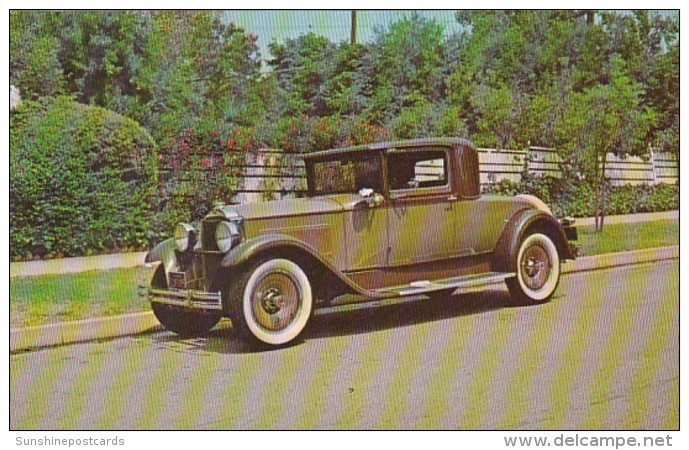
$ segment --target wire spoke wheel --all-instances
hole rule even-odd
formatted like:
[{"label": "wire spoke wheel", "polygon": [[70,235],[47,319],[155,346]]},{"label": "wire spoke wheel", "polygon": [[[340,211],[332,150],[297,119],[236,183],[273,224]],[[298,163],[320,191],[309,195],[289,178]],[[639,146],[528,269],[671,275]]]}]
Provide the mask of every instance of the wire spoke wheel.
[{"label": "wire spoke wheel", "polygon": [[306,274],[298,264],[290,260],[278,258],[258,260],[246,267],[237,279],[233,280],[227,295],[228,313],[236,330],[243,339],[260,347],[284,345],[296,339],[302,332],[311,316],[313,300],[311,284]]},{"label": "wire spoke wheel", "polygon": [[258,281],[251,295],[252,309],[255,321],[267,331],[277,331],[285,329],[293,320],[301,306],[301,298],[302,294],[298,282],[289,273],[281,272],[275,272],[267,275]]},{"label": "wire spoke wheel", "polygon": [[521,261],[520,268],[524,282],[530,289],[539,290],[544,286],[550,275],[552,266],[548,253],[542,246],[537,244],[529,247],[525,250]]},{"label": "wire spoke wheel", "polygon": [[525,237],[520,246],[516,261],[516,277],[507,280],[507,285],[513,297],[520,302],[527,303],[539,303],[547,301],[552,297],[559,283],[560,273],[560,261],[557,248],[549,236],[539,233],[534,233]]}]

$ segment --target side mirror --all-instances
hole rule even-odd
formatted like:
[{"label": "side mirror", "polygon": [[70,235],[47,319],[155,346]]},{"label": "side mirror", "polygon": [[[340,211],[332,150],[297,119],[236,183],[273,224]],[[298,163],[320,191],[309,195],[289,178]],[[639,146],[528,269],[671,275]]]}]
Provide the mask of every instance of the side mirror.
[{"label": "side mirror", "polygon": [[359,191],[359,195],[362,197],[369,207],[373,207],[378,206],[383,203],[384,197],[380,194],[373,191],[375,190],[368,188],[364,188]]}]

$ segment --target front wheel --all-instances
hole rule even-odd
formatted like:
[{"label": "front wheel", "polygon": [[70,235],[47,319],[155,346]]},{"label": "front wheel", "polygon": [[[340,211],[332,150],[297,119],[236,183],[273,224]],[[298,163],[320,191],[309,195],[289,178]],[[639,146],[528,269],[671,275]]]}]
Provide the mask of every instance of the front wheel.
[{"label": "front wheel", "polygon": [[[214,327],[221,319],[221,314],[218,312],[212,312],[190,311],[174,306],[152,302],[151,306],[154,314],[164,328],[177,334],[183,337],[194,337],[204,335]],[[154,274],[151,286],[159,288],[167,288],[167,283],[164,268],[160,265]]]},{"label": "front wheel", "polygon": [[152,303],[152,309],[156,317],[163,327],[168,330],[183,337],[196,337],[205,335],[221,320],[221,314],[213,312],[209,313],[205,312],[190,312],[174,306],[157,303]]},{"label": "front wheel", "polygon": [[306,274],[298,264],[288,259],[273,258],[261,260],[248,264],[231,283],[226,296],[228,313],[234,328],[243,339],[256,346],[268,347],[285,345],[298,337],[304,329],[312,313],[313,298],[311,285]]},{"label": "front wheel", "polygon": [[521,243],[517,257],[516,277],[508,279],[506,283],[513,298],[520,303],[530,304],[547,302],[551,298],[558,286],[560,277],[560,261],[557,249],[552,240],[545,234],[535,233],[527,236]]}]

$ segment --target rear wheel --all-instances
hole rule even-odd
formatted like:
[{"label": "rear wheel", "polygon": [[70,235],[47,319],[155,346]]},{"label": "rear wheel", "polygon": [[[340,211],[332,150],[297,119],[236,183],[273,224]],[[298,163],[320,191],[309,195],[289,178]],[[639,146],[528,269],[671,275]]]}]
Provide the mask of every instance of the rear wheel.
[{"label": "rear wheel", "polygon": [[[193,337],[204,335],[214,327],[219,321],[221,317],[221,312],[190,311],[171,305],[151,302],[153,313],[165,329],[184,337]],[[167,288],[167,283],[164,269],[161,264],[156,270],[151,285],[157,288]]]},{"label": "rear wheel", "polygon": [[506,283],[513,298],[520,303],[532,304],[545,302],[549,301],[556,290],[560,280],[560,261],[556,246],[546,234],[535,233],[526,236],[522,241],[517,257],[516,277],[508,279]]},{"label": "rear wheel", "polygon": [[227,309],[234,328],[242,339],[256,346],[267,347],[284,345],[296,339],[303,331],[312,313],[313,298],[311,285],[306,274],[299,265],[290,260],[278,258],[266,258],[248,264],[231,283],[226,295]]}]

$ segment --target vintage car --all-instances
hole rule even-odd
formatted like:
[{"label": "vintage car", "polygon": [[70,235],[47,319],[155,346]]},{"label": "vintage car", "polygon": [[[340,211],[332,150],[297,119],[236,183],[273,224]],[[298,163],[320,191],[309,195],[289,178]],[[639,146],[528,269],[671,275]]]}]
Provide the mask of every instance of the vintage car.
[{"label": "vintage car", "polygon": [[559,284],[561,262],[574,259],[577,250],[569,241],[578,239],[572,219],[557,220],[543,202],[529,194],[512,197],[481,194],[477,149],[466,139],[439,138],[379,143],[306,154],[307,194],[303,197],[264,202],[216,206],[197,227],[184,223],[177,224],[173,237],[157,245],[146,255],[146,263],[159,263],[150,283],[139,291],[150,301],[154,313],[165,328],[184,336],[205,334],[224,316],[230,318],[235,332],[250,343],[265,347],[280,346],[295,340],[304,330],[315,308],[334,308],[352,303],[450,294],[505,282],[513,298],[522,303],[538,303],[550,300]]}]

